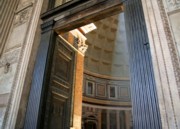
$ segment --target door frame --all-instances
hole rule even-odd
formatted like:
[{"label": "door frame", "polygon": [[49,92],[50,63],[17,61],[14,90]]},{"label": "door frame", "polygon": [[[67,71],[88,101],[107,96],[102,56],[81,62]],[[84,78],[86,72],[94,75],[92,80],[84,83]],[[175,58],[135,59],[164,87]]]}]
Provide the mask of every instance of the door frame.
[{"label": "door frame", "polygon": [[[123,10],[123,5],[122,7],[123,1],[115,0],[97,0],[99,1],[93,0],[83,0],[85,1],[78,0],[74,0],[71,5],[71,2],[68,3],[53,9],[43,14],[42,15],[41,17],[43,21],[42,28],[43,32],[45,33],[49,31],[58,34],[68,31],[86,24],[96,21],[115,14],[118,13]],[[165,119],[164,117],[166,113],[164,115],[162,110],[165,104],[164,105],[165,101],[164,103],[160,105],[160,108],[163,123],[161,123],[166,125],[164,121],[163,120],[168,121],[169,118]],[[160,96],[159,93],[163,91],[163,87],[162,89],[158,88],[158,97],[162,97],[161,93]],[[150,34],[149,29],[148,31],[148,36],[153,37]],[[176,99],[172,98],[172,99],[174,99],[169,101],[173,101]],[[147,23],[148,25],[148,30],[149,28],[149,24]],[[155,74],[158,74],[156,70]],[[177,105],[176,110],[177,108],[180,105]],[[162,70],[161,70],[160,73],[164,71]],[[44,76],[44,73],[41,75]],[[97,12],[101,12],[100,14]],[[150,40],[151,41],[152,41],[151,37]],[[151,42],[150,45],[151,46],[152,46]],[[48,58],[48,56],[45,57]],[[98,16],[100,15],[101,17]],[[147,22],[147,18],[146,21]]]}]

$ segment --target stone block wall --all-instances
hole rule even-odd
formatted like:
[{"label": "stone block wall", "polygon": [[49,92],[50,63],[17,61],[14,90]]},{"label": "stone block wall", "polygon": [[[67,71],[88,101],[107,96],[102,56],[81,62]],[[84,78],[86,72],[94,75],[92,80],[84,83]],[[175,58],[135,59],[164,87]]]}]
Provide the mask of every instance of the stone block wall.
[{"label": "stone block wall", "polygon": [[[8,1],[2,2],[2,6],[4,7],[5,6],[5,2],[9,2],[7,6],[7,10],[12,4],[14,4],[13,6],[14,10],[10,12],[5,12],[9,14],[3,15],[5,19],[7,15],[11,15],[12,19],[11,21],[8,18],[5,25],[10,22],[11,22],[8,33],[6,31],[2,31],[7,37],[6,41],[4,42],[3,47],[1,44],[1,51],[2,53],[0,59],[0,129],[11,129],[15,128],[16,120],[19,108],[21,98],[24,85],[26,84],[25,80],[28,69],[28,67],[34,41],[36,31],[39,19],[42,6],[43,0],[15,0],[17,1],[11,0],[13,1]],[[8,29],[6,26],[5,29]],[[2,14],[2,9],[1,12]]]}]

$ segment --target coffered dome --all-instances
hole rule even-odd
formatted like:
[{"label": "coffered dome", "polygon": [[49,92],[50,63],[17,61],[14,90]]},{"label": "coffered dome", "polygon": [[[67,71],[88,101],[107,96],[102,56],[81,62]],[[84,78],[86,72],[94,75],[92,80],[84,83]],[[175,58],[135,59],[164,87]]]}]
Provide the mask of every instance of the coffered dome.
[{"label": "coffered dome", "polygon": [[85,35],[87,39],[86,44],[88,45],[88,49],[85,55],[85,71],[90,73],[92,74],[96,74],[101,76],[114,77],[123,78],[127,78],[129,77],[128,64],[128,54],[126,44],[126,35],[125,28],[124,15],[122,12],[120,15],[116,15],[102,20],[94,23],[96,26],[98,28]]}]

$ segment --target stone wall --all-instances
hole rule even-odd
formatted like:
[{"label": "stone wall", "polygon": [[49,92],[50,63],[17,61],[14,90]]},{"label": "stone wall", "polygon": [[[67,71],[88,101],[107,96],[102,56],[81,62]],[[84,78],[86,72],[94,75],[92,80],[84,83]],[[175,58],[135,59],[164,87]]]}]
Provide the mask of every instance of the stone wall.
[{"label": "stone wall", "polygon": [[[177,52],[180,58],[180,0],[164,0],[164,4],[167,16],[168,16],[168,18],[171,28],[173,34],[173,38],[175,42],[176,47],[177,45],[177,50],[178,50]],[[178,89],[180,93],[180,85],[178,88]]]},{"label": "stone wall", "polygon": [[5,0],[7,1],[0,0],[0,6],[1,6],[0,10],[0,14],[2,18],[1,17],[0,23],[1,26],[0,27],[1,32],[0,39],[0,55],[2,55],[6,40],[7,40],[8,35],[10,31],[14,16],[14,12],[16,11],[18,3],[19,3],[19,0]]},{"label": "stone wall", "polygon": [[10,96],[11,85],[13,81],[13,76],[15,72],[15,70],[14,68],[18,65],[16,64],[17,60],[17,56],[19,52],[19,50],[17,49],[13,51],[6,52],[2,55],[7,38],[10,31],[13,20],[15,9],[16,11],[19,0],[12,0],[6,1],[0,0],[0,16],[4,17],[2,19],[1,17],[0,24],[0,62],[0,129],[2,126],[2,124],[7,105],[8,105],[9,96]]},{"label": "stone wall", "polygon": [[[83,96],[86,97],[93,98],[99,100],[115,101],[118,102],[127,102],[128,104],[131,103],[130,88],[130,80],[120,80],[122,79],[116,80],[106,78],[102,78],[88,74],[84,73],[83,82],[84,80],[83,87]],[[89,90],[89,83],[91,84],[91,88]],[[112,97],[111,94],[114,94]],[[108,104],[108,103],[109,102],[105,103]],[[123,104],[122,106],[124,106]],[[92,91],[89,91],[90,90]],[[114,93],[111,93],[112,92]]]},{"label": "stone wall", "polygon": [[[163,0],[142,0],[142,3],[145,17],[146,25],[148,33],[149,43],[151,48],[151,52],[153,67],[155,78],[158,98],[161,117],[162,127],[164,129],[179,129],[180,127],[180,114],[179,110],[180,106],[180,101],[178,92],[178,88],[180,84],[180,74],[179,60],[177,52],[177,48],[173,40],[173,37],[170,28],[171,25],[169,23],[167,13],[167,9],[163,4]],[[179,3],[179,0],[167,0],[168,3]],[[178,17],[175,18],[178,19]]]},{"label": "stone wall", "polygon": [[0,128],[4,128],[11,129],[15,128],[15,125],[19,107],[21,97],[23,88],[25,83],[25,79],[28,69],[29,61],[32,50],[35,34],[37,27],[39,19],[41,8],[43,1],[44,0],[21,0],[17,2],[18,6],[15,11],[11,12],[14,18],[12,22],[11,29],[8,36],[6,43],[5,43],[2,55],[0,59],[0,114]]}]

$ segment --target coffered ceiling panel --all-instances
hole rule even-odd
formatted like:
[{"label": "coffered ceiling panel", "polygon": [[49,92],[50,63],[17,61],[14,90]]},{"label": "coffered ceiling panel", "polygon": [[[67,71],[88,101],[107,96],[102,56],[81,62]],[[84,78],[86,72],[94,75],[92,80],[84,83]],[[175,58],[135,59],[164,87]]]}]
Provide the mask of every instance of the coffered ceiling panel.
[{"label": "coffered ceiling panel", "polygon": [[128,53],[126,45],[126,35],[124,18],[124,14],[122,12],[121,14],[110,17],[94,23],[96,26],[98,28],[85,35],[87,39],[86,44],[88,45],[88,49],[85,56],[85,70],[91,72],[96,73],[102,75],[106,75],[116,77],[128,78],[129,76],[128,65]]}]

